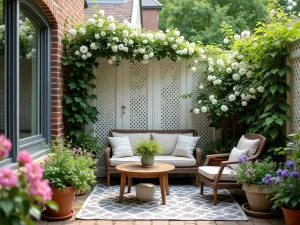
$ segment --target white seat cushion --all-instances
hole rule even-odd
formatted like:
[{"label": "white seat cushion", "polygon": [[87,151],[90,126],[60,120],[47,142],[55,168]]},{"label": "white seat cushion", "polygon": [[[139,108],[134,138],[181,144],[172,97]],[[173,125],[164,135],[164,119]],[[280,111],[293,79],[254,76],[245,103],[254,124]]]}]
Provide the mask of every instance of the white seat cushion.
[{"label": "white seat cushion", "polygon": [[253,156],[256,152],[258,147],[260,144],[260,139],[257,139],[253,140],[245,138],[243,134],[239,141],[237,145],[237,148],[240,149],[248,150],[248,155],[249,157]]},{"label": "white seat cushion", "polygon": [[121,137],[128,136],[129,138],[130,143],[133,155],[137,155],[136,150],[136,144],[139,142],[149,140],[151,139],[151,134],[149,133],[122,133],[112,132],[112,136],[115,137]]},{"label": "white seat cushion", "polygon": [[[176,167],[192,167],[196,165],[196,161],[195,158],[178,157],[174,156],[163,156],[159,155],[161,156],[155,156],[155,162],[160,163],[167,163],[175,166]],[[113,166],[130,163],[139,162],[141,161],[141,157],[139,156],[134,156],[132,157],[115,158],[111,158],[110,161],[110,165]]]},{"label": "white seat cushion", "polygon": [[152,139],[157,141],[163,148],[162,151],[162,155],[172,155],[173,152],[175,148],[177,141],[178,135],[191,136],[193,136],[193,133],[177,134],[166,134],[156,133],[152,133]]},{"label": "white seat cushion", "polygon": [[174,150],[172,154],[172,156],[178,156],[182,157],[193,158],[193,153],[198,141],[200,137],[191,137],[182,135],[178,135],[178,137],[176,145]]},{"label": "white seat cushion", "polygon": [[[216,176],[217,175],[220,168],[219,166],[202,166],[198,168],[199,175],[200,174],[206,177],[211,180],[215,180]],[[237,173],[232,168],[228,167],[224,167],[224,169],[220,178],[220,180],[225,181],[234,181],[234,175]]]},{"label": "white seat cushion", "polygon": [[127,157],[133,156],[131,146],[129,141],[129,137],[127,136],[125,137],[108,137],[108,139],[112,148],[113,155],[112,158]]}]

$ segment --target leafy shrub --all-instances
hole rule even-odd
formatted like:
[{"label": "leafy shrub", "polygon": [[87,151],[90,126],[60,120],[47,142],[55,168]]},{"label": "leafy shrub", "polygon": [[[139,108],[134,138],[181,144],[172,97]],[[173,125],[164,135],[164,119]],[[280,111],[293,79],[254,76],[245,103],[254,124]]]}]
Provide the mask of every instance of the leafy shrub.
[{"label": "leafy shrub", "polygon": [[230,152],[230,148],[224,148],[222,142],[220,141],[209,141],[205,143],[202,149],[202,158],[205,159],[207,155],[215,154],[219,154],[226,153]]},{"label": "leafy shrub", "polygon": [[154,156],[160,154],[161,154],[162,147],[157,141],[153,140],[145,140],[147,141],[142,141],[136,144],[136,152],[142,156]]}]

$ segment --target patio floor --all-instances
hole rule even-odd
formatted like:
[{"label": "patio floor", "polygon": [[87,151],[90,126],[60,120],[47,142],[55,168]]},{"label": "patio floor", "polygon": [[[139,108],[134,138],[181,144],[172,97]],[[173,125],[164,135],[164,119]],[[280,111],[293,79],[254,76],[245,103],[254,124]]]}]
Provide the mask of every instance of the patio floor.
[{"label": "patio floor", "polygon": [[[284,225],[284,218],[281,216],[275,218],[265,219],[252,217],[248,216],[249,221],[194,221],[159,221],[158,220],[154,221],[121,221],[99,220],[75,220],[76,214],[81,208],[84,202],[88,196],[88,193],[84,195],[76,197],[74,203],[73,210],[75,211],[74,215],[70,220],[57,222],[39,221],[36,222],[37,225]],[[233,194],[236,200],[241,204],[247,200],[244,198],[239,196],[235,196],[233,192]],[[184,182],[190,182],[193,186],[193,180],[188,178],[189,179],[184,179]],[[99,178],[98,183],[105,183],[105,180]],[[114,182],[118,182],[118,178],[116,178],[111,181]],[[173,181],[170,177],[170,184],[171,186]]]}]

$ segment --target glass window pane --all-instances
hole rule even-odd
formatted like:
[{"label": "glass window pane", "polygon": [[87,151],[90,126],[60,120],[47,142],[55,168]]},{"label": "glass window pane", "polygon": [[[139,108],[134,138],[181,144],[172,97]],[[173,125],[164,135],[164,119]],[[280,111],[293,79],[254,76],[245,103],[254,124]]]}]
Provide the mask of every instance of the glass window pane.
[{"label": "glass window pane", "polygon": [[5,54],[4,47],[5,30],[4,19],[4,11],[3,0],[0,0],[0,134],[5,134],[5,122],[6,118],[5,111],[6,106],[5,101],[5,72],[4,61],[5,63],[4,56],[4,52]]},{"label": "glass window pane", "polygon": [[19,74],[20,78],[19,89],[20,101],[19,110],[20,122],[19,120],[20,134],[20,139],[21,139],[40,134],[40,90],[39,67],[39,60],[38,51],[39,53],[38,38],[39,30],[34,24],[20,8],[20,12],[19,23],[20,47],[20,63]]}]

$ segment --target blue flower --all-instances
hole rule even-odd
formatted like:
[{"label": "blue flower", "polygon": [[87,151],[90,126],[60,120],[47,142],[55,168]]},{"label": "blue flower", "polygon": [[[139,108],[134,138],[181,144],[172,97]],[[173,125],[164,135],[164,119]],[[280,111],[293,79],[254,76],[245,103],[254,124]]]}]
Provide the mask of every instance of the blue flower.
[{"label": "blue flower", "polygon": [[292,171],[291,174],[290,174],[292,178],[297,179],[299,178],[299,173],[295,171]]},{"label": "blue flower", "polygon": [[241,163],[245,163],[248,162],[248,157],[244,155],[241,155],[239,158],[239,162]]},{"label": "blue flower", "polygon": [[280,178],[282,175],[282,170],[280,169],[277,170],[277,174]]},{"label": "blue flower", "polygon": [[288,179],[289,173],[290,172],[286,169],[282,171],[282,178],[286,179],[287,177]]},{"label": "blue flower", "polygon": [[286,162],[286,166],[289,168],[294,168],[295,165],[293,161],[289,160]]},{"label": "blue flower", "polygon": [[294,187],[293,184],[290,184],[289,187],[290,188],[292,189]]},{"label": "blue flower", "polygon": [[275,178],[275,184],[280,184],[280,178],[276,177],[278,178]]},{"label": "blue flower", "polygon": [[269,174],[266,174],[265,177],[266,181],[267,180],[271,178],[273,177]]}]

